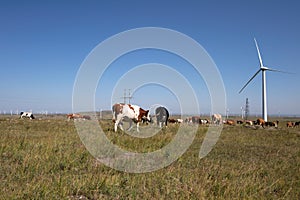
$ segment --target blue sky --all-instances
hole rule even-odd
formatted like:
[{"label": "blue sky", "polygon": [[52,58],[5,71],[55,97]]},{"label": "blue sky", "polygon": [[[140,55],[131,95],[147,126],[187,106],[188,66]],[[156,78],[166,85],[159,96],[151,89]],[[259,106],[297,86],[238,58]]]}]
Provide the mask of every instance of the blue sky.
[{"label": "blue sky", "polygon": [[[72,92],[77,73],[83,61],[97,45],[111,36],[130,29],[145,27],[160,27],[176,30],[192,38],[204,47],[217,66],[223,79],[227,97],[227,106],[230,113],[240,113],[240,109],[245,103],[245,98],[249,98],[251,114],[261,114],[261,76],[256,77],[241,94],[237,93],[245,83],[258,69],[259,63],[253,37],[257,39],[263,59],[264,65],[281,70],[295,73],[296,74],[267,73],[268,104],[269,114],[300,114],[299,104],[300,100],[299,85],[300,79],[299,55],[300,49],[300,32],[299,15],[300,3],[296,1],[169,1],[16,1],[0,1],[0,67],[1,71],[0,88],[0,111],[32,110],[36,112],[46,111],[53,112],[72,112]],[[165,64],[173,67],[179,71],[183,69],[189,69],[185,75],[195,89],[200,103],[200,111],[204,113],[209,112],[210,103],[208,92],[201,77],[194,76],[193,70],[183,61],[167,53],[148,50],[126,55],[115,61],[110,69],[100,82],[107,90],[96,91],[96,108],[110,109],[111,101],[111,93],[117,80],[128,70],[142,64],[153,62]],[[135,91],[133,102],[147,108],[156,102],[166,105],[174,113],[179,111],[175,96],[169,91],[154,85],[149,85]]]}]

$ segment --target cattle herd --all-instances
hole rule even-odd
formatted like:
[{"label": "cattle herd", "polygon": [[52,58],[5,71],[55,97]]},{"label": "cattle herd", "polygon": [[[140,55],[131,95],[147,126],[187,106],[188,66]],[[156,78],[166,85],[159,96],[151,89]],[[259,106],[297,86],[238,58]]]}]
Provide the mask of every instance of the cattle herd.
[{"label": "cattle herd", "polygon": [[[267,122],[260,118],[256,120],[234,120],[230,119],[222,120],[222,116],[219,114],[213,114],[210,119],[204,118],[197,116],[186,117],[185,119],[171,118],[168,111],[165,107],[160,106],[156,108],[153,116],[150,116],[149,110],[145,110],[139,106],[130,104],[117,103],[112,106],[112,113],[113,115],[112,120],[114,124],[114,131],[117,132],[118,126],[123,132],[123,122],[124,120],[128,121],[130,125],[128,130],[132,129],[132,122],[136,123],[137,130],[139,133],[139,123],[154,123],[156,120],[156,125],[161,128],[164,126],[167,127],[169,123],[179,123],[205,125],[212,124],[217,125],[224,124],[231,125],[242,124],[251,126],[272,127],[278,128],[279,121]],[[70,114],[67,114],[67,120],[91,120],[91,117],[88,115],[84,115],[74,113]],[[20,118],[24,118],[35,119],[35,118],[32,112],[20,112]],[[286,127],[289,128],[299,127],[300,121],[294,122],[290,121],[286,123]]]}]

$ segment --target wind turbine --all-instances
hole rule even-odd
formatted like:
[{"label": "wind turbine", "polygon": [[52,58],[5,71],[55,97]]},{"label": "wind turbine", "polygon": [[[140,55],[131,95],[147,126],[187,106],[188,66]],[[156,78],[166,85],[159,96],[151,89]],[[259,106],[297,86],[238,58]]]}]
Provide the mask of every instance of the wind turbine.
[{"label": "wind turbine", "polygon": [[262,59],[261,56],[257,42],[255,38],[254,39],[255,43],[259,59],[260,64],[260,68],[259,69],[250,79],[243,87],[239,92],[240,94],[248,84],[261,72],[262,72],[262,115],[264,120],[267,121],[267,103],[266,86],[266,71],[282,72],[285,73],[285,72],[274,69],[269,68],[263,65]]}]

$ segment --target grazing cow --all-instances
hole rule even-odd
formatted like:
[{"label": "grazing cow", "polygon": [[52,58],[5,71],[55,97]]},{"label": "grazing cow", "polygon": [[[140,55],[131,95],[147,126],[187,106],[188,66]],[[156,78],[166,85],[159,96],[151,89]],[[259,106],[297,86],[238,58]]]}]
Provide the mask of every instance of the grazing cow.
[{"label": "grazing cow", "polygon": [[222,124],[222,116],[219,114],[213,114],[212,116],[212,120],[213,124],[218,124],[218,125]]},{"label": "grazing cow", "polygon": [[183,123],[183,119],[177,119],[177,123]]},{"label": "grazing cow", "polygon": [[226,124],[231,125],[235,125],[235,121],[233,120],[228,119],[226,122]]},{"label": "grazing cow", "polygon": [[287,122],[286,126],[288,127],[286,128],[293,127],[294,127],[294,122]]},{"label": "grazing cow", "polygon": [[177,123],[177,120],[175,119],[170,119],[172,118],[168,119],[168,122],[171,123]]},{"label": "grazing cow", "polygon": [[264,126],[274,126],[276,129],[278,127],[279,121],[274,121],[276,122],[266,122],[265,121]]},{"label": "grazing cow", "polygon": [[21,112],[20,114],[20,118],[25,118],[23,117],[31,119],[35,119],[35,118],[32,113],[33,112]]},{"label": "grazing cow", "polygon": [[187,124],[191,124],[192,122],[192,118],[191,117],[187,117],[185,120],[186,125]]},{"label": "grazing cow", "polygon": [[72,114],[67,114],[67,116],[68,120],[72,120],[70,119],[77,120],[82,120],[80,119],[85,120],[91,120],[91,117],[87,115],[82,115],[74,113],[70,113]]},{"label": "grazing cow", "polygon": [[294,127],[297,127],[295,126],[299,127],[300,123],[300,121],[294,123]]},{"label": "grazing cow", "polygon": [[209,124],[209,120],[205,119],[201,119],[200,122],[202,124]]},{"label": "grazing cow", "polygon": [[241,120],[237,120],[237,124],[243,124],[243,121]]},{"label": "grazing cow", "polygon": [[265,124],[265,121],[263,119],[259,118],[256,120],[256,124],[259,125],[261,125],[263,128]]},{"label": "grazing cow", "polygon": [[91,120],[91,117],[88,115],[84,115],[81,117],[85,120]]},{"label": "grazing cow", "polygon": [[164,107],[161,107],[161,106],[157,108],[156,107],[155,114],[157,121],[157,125],[161,128],[163,125],[164,123],[167,128],[167,123],[169,118],[169,114],[168,110]]},{"label": "grazing cow", "polygon": [[253,121],[249,120],[247,120],[245,121],[246,125],[251,125],[252,126],[253,125]]},{"label": "grazing cow", "polygon": [[123,104],[117,103],[112,106],[113,116],[114,127],[114,131],[117,132],[118,125],[123,132],[124,130],[122,126],[122,120],[125,118],[129,118],[130,120],[130,126],[128,129],[128,131],[132,129],[132,121],[136,123],[137,127],[137,132],[139,132],[139,123],[143,120],[141,119],[146,119],[147,121],[151,121],[150,116],[149,110],[145,110],[140,107],[136,105],[127,104]]},{"label": "grazing cow", "polygon": [[173,123],[178,124],[176,123],[181,123],[184,121],[181,119],[170,119],[172,118],[168,119],[169,124],[170,123]]},{"label": "grazing cow", "polygon": [[199,116],[192,116],[192,123],[195,124],[200,124],[201,122],[201,120]]},{"label": "grazing cow", "polygon": [[73,120],[78,119],[84,118],[80,115],[80,114],[70,113],[72,114],[67,114],[67,115],[68,120],[75,119]]}]

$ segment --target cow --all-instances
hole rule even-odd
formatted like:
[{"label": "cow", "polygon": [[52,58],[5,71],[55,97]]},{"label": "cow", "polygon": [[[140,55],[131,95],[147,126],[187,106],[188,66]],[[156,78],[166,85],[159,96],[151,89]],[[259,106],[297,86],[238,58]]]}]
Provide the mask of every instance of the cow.
[{"label": "cow", "polygon": [[247,120],[245,121],[246,125],[248,125],[252,126],[253,125],[253,121],[249,120]]},{"label": "cow", "polygon": [[243,124],[243,121],[241,120],[237,120],[237,124]]},{"label": "cow", "polygon": [[167,128],[167,125],[169,117],[169,113],[168,111],[165,107],[159,106],[161,107],[156,108],[155,113],[157,124],[158,127],[159,125],[160,129],[163,125],[164,123]]},{"label": "cow", "polygon": [[263,128],[265,124],[265,121],[263,119],[259,118],[256,120],[256,124],[259,125],[261,125]]},{"label": "cow", "polygon": [[183,123],[183,119],[177,119],[169,118],[168,121],[169,123],[173,123],[178,124],[179,123]]},{"label": "cow", "polygon": [[209,120],[205,119],[201,119],[200,122],[202,124],[209,124]]},{"label": "cow", "polygon": [[88,115],[84,115],[81,117],[85,120],[91,120],[91,117]]},{"label": "cow", "polygon": [[87,115],[82,115],[74,113],[70,113],[72,114],[67,114],[67,116],[68,120],[72,120],[70,119],[77,120],[82,120],[80,119],[85,120],[91,120],[91,117]]},{"label": "cow", "polygon": [[136,123],[137,128],[137,132],[139,132],[139,123],[143,120],[141,119],[145,119],[150,122],[151,121],[150,117],[150,113],[149,110],[145,110],[140,107],[141,106],[136,105],[128,104],[117,103],[112,106],[113,117],[114,127],[114,131],[117,132],[117,128],[119,125],[119,127],[123,132],[124,130],[122,126],[123,123],[122,122],[124,118],[128,118],[129,120],[130,126],[128,129],[129,132],[132,128],[132,120],[135,124]]},{"label": "cow", "polygon": [[177,123],[183,123],[183,119],[177,119]]},{"label": "cow", "polygon": [[168,122],[171,123],[177,123],[178,122],[177,119],[168,119]]},{"label": "cow", "polygon": [[35,119],[35,118],[32,113],[33,112],[20,112],[20,116],[21,120],[23,118]]},{"label": "cow", "polygon": [[199,116],[192,116],[192,123],[195,124],[201,124],[201,120]]},{"label": "cow", "polygon": [[288,127],[286,128],[293,127],[294,127],[294,122],[287,122],[286,126]]},{"label": "cow", "polygon": [[266,122],[265,121],[264,126],[274,126],[276,129],[278,127],[279,121],[274,121],[276,122]]},{"label": "cow", "polygon": [[235,125],[235,121],[233,120],[228,119],[227,121],[226,119],[226,124],[229,125]]},{"label": "cow", "polygon": [[219,114],[213,114],[212,116],[212,120],[213,124],[218,124],[218,125],[222,124],[222,116]]},{"label": "cow", "polygon": [[185,120],[186,125],[187,124],[191,124],[192,122],[192,118],[191,117],[187,117]]},{"label": "cow", "polygon": [[295,126],[299,127],[300,123],[300,121],[298,121],[294,123],[294,127],[297,127]]}]

